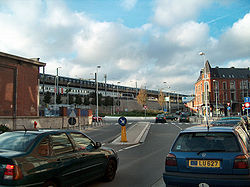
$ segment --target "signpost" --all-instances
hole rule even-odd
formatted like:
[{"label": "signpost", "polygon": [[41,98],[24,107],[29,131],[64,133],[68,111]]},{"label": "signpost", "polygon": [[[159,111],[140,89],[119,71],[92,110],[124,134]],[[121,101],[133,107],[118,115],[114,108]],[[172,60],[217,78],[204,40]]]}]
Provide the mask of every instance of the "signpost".
[{"label": "signpost", "polygon": [[250,106],[250,97],[244,97],[244,100],[245,104],[244,103],[245,108],[247,111],[247,117],[248,115],[248,114]]},{"label": "signpost", "polygon": [[118,121],[118,122],[121,126],[121,142],[127,142],[126,131],[126,129],[127,119],[123,116],[119,118]]}]

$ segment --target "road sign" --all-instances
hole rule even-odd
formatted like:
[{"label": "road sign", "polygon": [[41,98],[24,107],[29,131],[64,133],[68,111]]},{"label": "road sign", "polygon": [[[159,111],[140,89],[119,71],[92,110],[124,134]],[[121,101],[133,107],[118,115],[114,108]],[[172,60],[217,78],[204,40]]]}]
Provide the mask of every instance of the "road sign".
[{"label": "road sign", "polygon": [[227,110],[230,110],[231,108],[232,107],[227,107]]},{"label": "road sign", "polygon": [[126,127],[125,126],[127,123],[127,119],[126,118],[122,116],[122,118],[121,116],[118,120],[118,122],[121,126],[121,142],[127,142],[126,131]]},{"label": "road sign", "polygon": [[244,97],[244,102],[247,103],[245,102],[250,102],[250,97]]},{"label": "road sign", "polygon": [[127,119],[123,116],[118,119],[118,122],[121,126],[125,126],[127,123]]},{"label": "road sign", "polygon": [[147,109],[147,105],[144,105],[144,109]]},{"label": "road sign", "polygon": [[74,117],[70,117],[68,120],[68,123],[71,125],[75,125],[76,123],[76,119]]},{"label": "road sign", "polygon": [[250,103],[248,102],[245,103],[245,108],[249,108],[250,107]]},{"label": "road sign", "polygon": [[230,103],[227,103],[228,106],[230,106]]}]

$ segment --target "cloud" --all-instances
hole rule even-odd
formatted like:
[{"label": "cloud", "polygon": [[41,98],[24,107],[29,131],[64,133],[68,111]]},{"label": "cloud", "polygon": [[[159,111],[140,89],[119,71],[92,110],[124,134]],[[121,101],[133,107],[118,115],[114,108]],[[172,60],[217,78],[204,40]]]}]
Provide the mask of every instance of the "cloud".
[{"label": "cloud", "polygon": [[130,10],[134,8],[137,2],[137,0],[122,0],[121,5],[124,9],[129,11]]},{"label": "cloud", "polygon": [[[69,9],[63,1],[54,1],[44,0],[28,1],[24,4],[19,1],[5,1],[0,6],[0,51],[22,56],[29,58],[34,57],[40,57],[42,61],[46,63],[46,73],[55,74],[57,67],[61,66],[60,75],[87,79],[93,78],[97,65],[101,65],[98,76],[102,82],[105,73],[108,77],[107,82],[116,84],[118,80],[123,85],[133,85],[137,82],[138,87],[145,86],[150,89],[158,90],[164,81],[168,82],[173,91],[192,93],[194,85],[204,64],[203,58],[199,55],[199,51],[204,51],[212,66],[228,67],[233,66],[237,67],[250,66],[250,15],[247,14],[236,22],[222,34],[220,38],[211,38],[209,24],[196,21],[197,17],[202,9],[209,6],[211,2],[201,2],[197,0],[182,1],[178,0],[174,1],[167,0],[163,1],[157,0],[153,20],[138,28],[130,28],[118,22],[99,21],[89,17],[86,12],[76,12]],[[135,6],[136,1],[123,1],[124,5],[130,2],[130,9]],[[30,16],[24,12],[30,11]]]},{"label": "cloud", "polygon": [[189,20],[196,20],[197,17],[202,8],[207,6],[209,5],[209,1],[191,0],[157,0],[156,3],[155,9],[155,13],[153,19],[155,23],[161,26],[168,27],[170,27],[177,24],[185,22]]}]

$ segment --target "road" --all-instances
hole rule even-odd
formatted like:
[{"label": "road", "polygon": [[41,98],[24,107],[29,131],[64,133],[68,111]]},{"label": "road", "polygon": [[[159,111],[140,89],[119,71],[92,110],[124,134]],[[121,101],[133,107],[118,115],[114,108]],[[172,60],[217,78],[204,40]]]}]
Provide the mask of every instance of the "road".
[{"label": "road", "polygon": [[119,145],[114,145],[110,144],[109,133],[113,138],[115,133],[119,131],[119,126],[115,125],[108,125],[102,128],[87,133],[89,136],[98,138],[99,134],[101,138],[99,138],[106,146],[114,148],[118,153],[120,160],[116,177],[115,177],[114,181],[107,183],[101,181],[97,181],[87,184],[88,187],[132,187],[144,187],[148,186],[156,187],[165,186],[162,179],[162,175],[164,168],[165,158],[172,144],[180,130],[193,125],[191,124],[181,123],[173,122],[174,123],[169,122],[164,124],[158,124],[152,123],[148,134],[146,139],[144,143],[136,145],[129,146]]}]

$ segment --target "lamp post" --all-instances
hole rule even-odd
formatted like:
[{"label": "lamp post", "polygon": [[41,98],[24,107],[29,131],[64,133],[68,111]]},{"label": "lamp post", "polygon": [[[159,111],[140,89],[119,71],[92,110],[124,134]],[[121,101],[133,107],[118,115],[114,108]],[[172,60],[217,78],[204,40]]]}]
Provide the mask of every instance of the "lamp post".
[{"label": "lamp post", "polygon": [[[215,90],[216,104],[216,115],[218,119],[218,107],[217,94],[218,89],[216,84],[218,83],[214,80],[213,80],[215,88],[214,90]],[[216,85],[216,86],[215,87],[215,85]]]},{"label": "lamp post", "polygon": [[71,82],[68,82],[67,85],[67,103],[69,106],[69,86]]},{"label": "lamp post", "polygon": [[[169,113],[171,113],[171,106],[170,93],[168,93],[169,105]],[[167,84],[168,83],[164,81],[163,84]],[[168,87],[164,87],[170,89],[170,86],[166,86]]]},{"label": "lamp post", "polygon": [[54,99],[54,104],[56,107],[56,98],[58,90],[58,72],[59,68],[60,68],[62,67],[57,67],[56,70],[55,85],[55,89],[54,92],[55,90]]},{"label": "lamp post", "polygon": [[98,69],[102,67],[98,65],[96,71],[96,114],[97,120],[98,122],[98,116],[99,118],[98,113]]},{"label": "lamp post", "polygon": [[207,97],[208,93],[207,95],[208,90],[207,79],[206,65],[205,58],[205,54],[204,52],[200,52],[199,55],[202,56],[203,56],[204,64],[204,87],[205,91],[204,89],[205,93],[205,105],[206,115],[204,116],[207,126],[208,124],[208,104]]},{"label": "lamp post", "polygon": [[118,84],[119,86],[120,82],[119,80],[117,83],[117,105],[118,113],[119,113],[120,107],[119,104],[120,106],[120,101],[118,89]]}]

